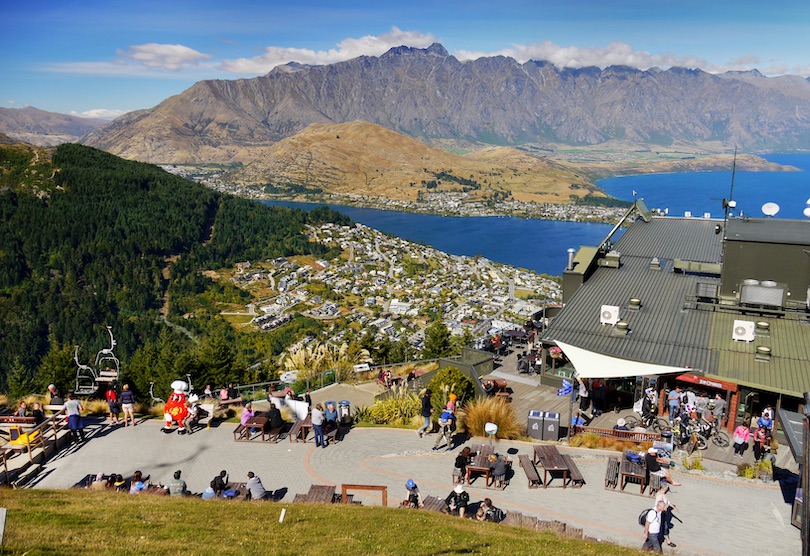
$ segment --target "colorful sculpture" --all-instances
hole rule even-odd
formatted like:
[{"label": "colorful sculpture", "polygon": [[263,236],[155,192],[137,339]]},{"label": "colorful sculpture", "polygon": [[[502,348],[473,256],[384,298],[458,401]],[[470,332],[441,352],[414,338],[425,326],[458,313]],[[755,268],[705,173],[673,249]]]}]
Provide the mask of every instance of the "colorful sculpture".
[{"label": "colorful sculpture", "polygon": [[162,431],[170,434],[173,430],[173,422],[177,422],[179,434],[185,434],[185,429],[182,423],[188,414],[187,401],[187,394],[189,387],[185,381],[177,380],[170,385],[173,391],[166,403],[164,407],[164,416],[166,423]]}]

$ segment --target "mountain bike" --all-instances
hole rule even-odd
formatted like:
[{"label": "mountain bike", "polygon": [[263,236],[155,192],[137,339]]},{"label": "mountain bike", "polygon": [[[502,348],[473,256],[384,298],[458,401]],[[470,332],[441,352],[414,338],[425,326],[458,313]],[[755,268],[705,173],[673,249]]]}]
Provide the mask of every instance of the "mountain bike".
[{"label": "mountain bike", "polygon": [[659,433],[664,432],[670,432],[671,428],[668,420],[662,417],[657,417],[653,414],[649,414],[645,416],[641,416],[635,412],[623,417],[625,421],[626,426],[631,430],[640,424],[645,428]]},{"label": "mountain bike", "polygon": [[699,430],[699,434],[707,440],[711,440],[717,447],[725,448],[729,446],[731,442],[729,435],[719,427],[720,419],[717,419],[711,423],[709,423],[701,419],[700,423],[696,424]]}]

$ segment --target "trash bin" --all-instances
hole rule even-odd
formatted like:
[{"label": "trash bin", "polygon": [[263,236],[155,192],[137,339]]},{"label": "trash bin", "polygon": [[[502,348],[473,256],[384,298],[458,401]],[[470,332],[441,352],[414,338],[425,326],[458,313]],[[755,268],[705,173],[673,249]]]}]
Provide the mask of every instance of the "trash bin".
[{"label": "trash bin", "polygon": [[560,422],[560,413],[546,412],[543,417],[542,436],[541,440],[551,441],[555,441],[559,440]]},{"label": "trash bin", "polygon": [[544,412],[535,410],[531,410],[528,412],[527,431],[527,435],[532,438],[538,439],[542,439],[542,435]]},{"label": "trash bin", "polygon": [[339,403],[338,413],[340,421],[344,424],[347,424],[351,422],[350,409],[350,400],[341,400]]}]

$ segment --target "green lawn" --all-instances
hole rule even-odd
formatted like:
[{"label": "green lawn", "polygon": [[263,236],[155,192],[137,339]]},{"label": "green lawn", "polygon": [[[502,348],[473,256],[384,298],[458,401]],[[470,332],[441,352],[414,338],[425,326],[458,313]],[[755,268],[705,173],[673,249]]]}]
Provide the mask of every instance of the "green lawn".
[{"label": "green lawn", "polygon": [[[378,554],[403,555],[465,554],[522,555],[611,555],[638,554],[635,550],[611,545],[591,543],[497,524],[483,523],[422,511],[356,506],[325,506],[263,502],[204,501],[196,498],[174,498],[84,491],[0,490],[0,506],[8,509],[4,540],[0,554],[52,555],[56,554],[111,555],[224,555],[235,554],[322,555],[326,556]],[[285,523],[278,523],[282,507],[287,509]]]}]

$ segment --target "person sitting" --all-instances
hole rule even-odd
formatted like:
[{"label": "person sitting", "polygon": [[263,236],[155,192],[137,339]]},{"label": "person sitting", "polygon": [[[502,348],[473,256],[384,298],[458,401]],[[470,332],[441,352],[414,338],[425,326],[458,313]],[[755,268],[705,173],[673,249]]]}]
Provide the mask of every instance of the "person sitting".
[{"label": "person sitting", "polygon": [[420,508],[424,506],[423,500],[420,492],[418,487],[415,482],[410,478],[406,483],[406,489],[408,493],[408,496],[405,502],[405,507],[413,509]]},{"label": "person sitting", "polygon": [[26,417],[27,411],[27,403],[24,401],[22,401],[17,409],[14,414],[15,417]]},{"label": "person sitting", "polygon": [[662,469],[661,464],[668,466],[669,462],[658,457],[658,451],[651,446],[644,458],[646,470],[649,475],[656,475],[664,478],[667,482],[673,486],[681,486],[681,484],[674,481],[667,467]]},{"label": "person sitting", "polygon": [[268,425],[271,430],[283,428],[285,423],[280,412],[279,408],[272,404],[268,414]]},{"label": "person sitting", "polygon": [[220,390],[219,395],[221,401],[225,401],[228,400],[228,391],[227,387],[223,386]]},{"label": "person sitting", "polygon": [[447,512],[453,514],[458,514],[461,518],[465,517],[466,509],[469,502],[469,494],[464,490],[463,486],[459,484],[450,493],[445,500],[445,503],[447,507]]},{"label": "person sitting", "polygon": [[260,478],[251,471],[248,474],[248,479],[246,486],[251,500],[263,500],[268,497],[268,493],[262,483]]},{"label": "person sitting", "polygon": [[229,383],[227,390],[228,399],[234,400],[235,399],[239,397],[238,391],[237,390],[233,385],[233,383]]},{"label": "person sitting", "polygon": [[181,471],[177,470],[174,474],[172,479],[167,486],[170,496],[183,496],[189,494],[187,488],[186,482],[181,479]]},{"label": "person sitting", "polygon": [[498,522],[502,521],[505,516],[503,512],[499,508],[495,507],[491,499],[486,497],[480,505],[476,517],[479,521]]},{"label": "person sitting", "polygon": [[222,470],[219,475],[214,478],[211,484],[215,491],[216,496],[221,496],[223,491],[227,488],[228,479],[226,471]]},{"label": "person sitting", "polygon": [[626,422],[624,418],[619,418],[613,428],[615,430],[621,430],[625,431],[629,430],[626,424]]},{"label": "person sitting", "polygon": [[[254,413],[252,403],[247,403],[244,407],[240,418],[240,422],[243,427],[246,426],[247,422],[254,417],[255,413]],[[250,428],[250,433],[255,432],[255,428]]]},{"label": "person sitting", "polygon": [[492,398],[497,392],[497,387],[493,380],[488,380],[484,382],[484,390],[487,396]]},{"label": "person sitting", "polygon": [[202,499],[205,500],[213,499],[217,496],[215,488],[215,480],[212,480],[208,487],[205,488],[201,496]]},{"label": "person sitting", "polygon": [[45,421],[45,416],[41,408],[40,403],[34,403],[31,416],[34,417],[36,425],[40,424]]},{"label": "person sitting", "polygon": [[763,414],[757,419],[757,427],[764,427],[767,429],[771,429],[773,425],[773,421],[767,409],[761,413]]},{"label": "person sitting", "polygon": [[500,485],[502,489],[505,488],[505,482],[507,470],[507,462],[505,458],[496,454],[491,454],[489,457],[489,467],[491,471],[491,484],[496,485]]},{"label": "person sitting", "polygon": [[121,474],[116,474],[113,485],[114,489],[119,492],[122,492],[126,490],[126,482]]},{"label": "person sitting", "polygon": [[104,490],[108,487],[106,480],[105,482],[103,473],[99,472],[96,476],[94,480],[90,485],[90,490]]},{"label": "person sitting", "polygon": [[452,475],[454,483],[463,484],[465,479],[467,465],[471,462],[471,447],[465,446],[458,454],[455,460]]},{"label": "person sitting", "polygon": [[144,479],[140,470],[137,470],[133,475],[130,486],[130,494],[137,494],[143,491],[149,487],[149,483],[148,478]]},{"label": "person sitting", "polygon": [[48,389],[50,396],[50,405],[64,405],[64,399],[60,392],[54,384],[50,384],[47,389]]}]

